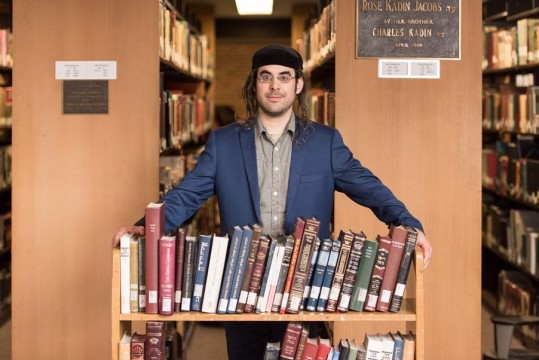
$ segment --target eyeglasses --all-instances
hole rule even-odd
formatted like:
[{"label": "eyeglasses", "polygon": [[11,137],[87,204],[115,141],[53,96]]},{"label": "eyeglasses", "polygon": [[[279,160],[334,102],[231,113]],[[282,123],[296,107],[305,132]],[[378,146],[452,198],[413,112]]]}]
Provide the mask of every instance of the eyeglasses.
[{"label": "eyeglasses", "polygon": [[256,79],[261,83],[269,83],[274,80],[276,80],[281,83],[286,83],[291,82],[289,81],[296,78],[288,74],[284,74],[274,77],[269,74],[262,74]]}]

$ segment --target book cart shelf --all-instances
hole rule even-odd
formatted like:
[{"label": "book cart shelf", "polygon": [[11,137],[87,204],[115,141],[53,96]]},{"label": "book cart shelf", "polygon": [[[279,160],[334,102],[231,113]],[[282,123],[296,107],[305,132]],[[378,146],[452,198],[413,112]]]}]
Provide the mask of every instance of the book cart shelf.
[{"label": "book cart shelf", "polygon": [[423,275],[423,252],[419,249],[415,251],[414,265],[410,272],[407,284],[407,289],[402,307],[398,313],[382,312],[360,312],[350,311],[345,313],[315,312],[302,312],[295,314],[264,313],[260,314],[210,314],[199,312],[181,312],[168,316],[156,314],[137,313],[125,314],[120,313],[120,249],[114,247],[112,257],[112,284],[111,321],[112,329],[111,338],[112,360],[119,360],[119,342],[124,332],[131,333],[131,323],[138,321],[298,321],[305,322],[309,321],[330,322],[404,322],[409,329],[414,331],[416,348],[415,352],[416,360],[424,360],[424,298]]}]

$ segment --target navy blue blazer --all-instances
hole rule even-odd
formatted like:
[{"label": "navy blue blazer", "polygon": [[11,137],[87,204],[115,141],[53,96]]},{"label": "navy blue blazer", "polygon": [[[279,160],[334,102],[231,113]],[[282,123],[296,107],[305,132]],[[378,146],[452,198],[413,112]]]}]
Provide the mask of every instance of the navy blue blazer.
[{"label": "navy blue blazer", "polygon": [[[286,209],[286,234],[290,234],[296,218],[300,216],[315,217],[321,221],[319,238],[328,238],[335,190],[342,192],[359,204],[370,208],[379,219],[387,224],[404,224],[417,227],[422,230],[421,224],[377,177],[355,159],[337,130],[311,121],[312,128],[308,131],[297,123],[295,136],[303,135],[305,142],[301,145],[294,144],[292,150]],[[188,219],[198,210],[209,197],[217,195],[219,207],[222,234],[228,233],[233,226],[260,223],[260,196],[258,182],[255,142],[255,127],[246,128],[239,123],[234,123],[212,131],[197,164],[193,170],[186,175],[181,183],[165,195],[161,200],[166,202],[166,223],[165,232],[171,231]]]}]

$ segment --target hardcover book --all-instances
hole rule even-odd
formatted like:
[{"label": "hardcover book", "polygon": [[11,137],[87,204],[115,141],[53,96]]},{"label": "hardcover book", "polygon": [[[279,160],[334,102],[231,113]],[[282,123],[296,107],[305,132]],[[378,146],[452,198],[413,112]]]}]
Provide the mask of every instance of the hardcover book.
[{"label": "hardcover book", "polygon": [[311,263],[309,267],[309,270],[304,290],[302,302],[300,304],[300,310],[304,310],[306,308],[311,289],[314,271],[317,261],[318,261],[319,251],[321,245],[321,241],[317,236],[315,243],[314,250],[311,259]]},{"label": "hardcover book", "polygon": [[337,239],[332,240],[332,245],[326,269],[323,280],[319,298],[316,307],[316,312],[324,312],[326,308],[333,279],[334,273],[338,259],[340,253],[341,241]]},{"label": "hardcover book", "polygon": [[363,232],[357,233],[350,232],[353,234],[353,239],[348,264],[345,273],[342,287],[338,302],[337,309],[341,312],[347,312],[350,304],[350,302],[357,276],[360,262],[362,256],[364,243],[366,237]]},{"label": "hardcover book", "polygon": [[145,360],[165,360],[165,335],[164,333],[165,323],[161,321],[146,321],[146,331],[145,354]]},{"label": "hardcover book", "polygon": [[378,250],[372,273],[371,279],[364,308],[365,311],[375,311],[383,279],[385,272],[386,265],[389,253],[391,246],[391,238],[388,236],[382,236],[378,235],[378,244],[379,242]]},{"label": "hardcover book", "polygon": [[158,312],[158,298],[159,284],[158,280],[159,274],[158,247],[159,239],[164,235],[165,219],[165,203],[149,203],[145,210],[145,225],[146,247],[146,305],[146,313],[157,314]]},{"label": "hardcover book", "polygon": [[210,235],[199,235],[198,240],[197,253],[195,267],[193,295],[191,301],[191,311],[200,311],[202,307],[202,298],[204,291],[204,287],[206,283],[206,278],[212,244],[212,240]]},{"label": "hardcover book", "polygon": [[119,360],[130,360],[130,351],[131,335],[130,335],[126,332],[125,332],[120,340],[119,345]]},{"label": "hardcover book", "polygon": [[395,345],[393,339],[389,333],[385,333],[387,334],[380,334],[380,338],[382,339],[382,358],[383,360],[387,359],[390,360],[394,359],[394,347]]},{"label": "hardcover book", "polygon": [[269,291],[265,300],[266,305],[265,308],[265,312],[271,313],[273,306],[281,269],[283,265],[283,259],[285,254],[286,248],[286,239],[284,236],[280,236],[276,241],[276,245],[275,256],[276,257],[274,266],[272,266],[271,272],[269,280],[269,286],[268,291]]},{"label": "hardcover book", "polygon": [[320,223],[320,221],[314,218],[306,220],[302,237],[300,249],[288,300],[286,308],[286,313],[298,313],[303,299],[304,288],[305,288],[312,257],[318,234]]},{"label": "hardcover book", "polygon": [[398,332],[402,337],[404,339],[403,354],[402,360],[414,360],[415,358],[415,338],[411,331],[404,335],[399,332]]},{"label": "hardcover book", "polygon": [[183,278],[184,262],[185,250],[186,232],[186,228],[178,228],[176,238],[177,243],[176,250],[176,266],[175,285],[174,308],[174,312],[181,312],[182,287]]},{"label": "hardcover book", "polygon": [[243,240],[243,229],[239,226],[235,226],[232,231],[230,248],[229,251],[220,292],[218,306],[216,312],[219,314],[225,314],[227,309],[230,295],[232,290],[234,274],[235,273],[239,257],[239,252],[241,251]]},{"label": "hardcover book", "polygon": [[202,307],[202,312],[209,313],[216,313],[219,296],[224,269],[229,240],[228,235],[222,236],[214,235],[213,240],[206,284]]},{"label": "hardcover book", "polygon": [[358,349],[355,339],[349,339],[348,342],[348,351],[347,355],[346,360],[356,360]]},{"label": "hardcover book", "polygon": [[404,346],[404,340],[400,333],[390,333],[391,338],[392,337],[394,344],[394,359],[397,360],[402,360],[403,356]]},{"label": "hardcover book", "polygon": [[315,360],[325,360],[328,358],[330,351],[331,353],[332,347],[331,341],[329,338],[319,337],[318,340],[318,347],[317,352],[315,358]]},{"label": "hardcover book", "polygon": [[125,234],[120,237],[120,292],[121,296],[120,301],[120,310],[122,314],[128,314],[131,312],[130,293],[130,243],[132,236],[131,234]]},{"label": "hardcover book", "polygon": [[138,302],[139,312],[146,312],[146,292],[145,269],[145,265],[146,263],[145,258],[146,244],[146,240],[145,236],[139,236],[138,257]]},{"label": "hardcover book", "polygon": [[255,308],[255,312],[258,313],[266,312],[267,301],[269,297],[270,293],[270,287],[275,273],[278,251],[277,240],[272,237],[268,235],[270,242],[268,253],[266,261],[266,265],[263,276],[258,298],[257,299]]},{"label": "hardcover book", "polygon": [[309,338],[309,336],[306,340],[303,350],[302,356],[301,359],[304,360],[315,360],[318,349],[318,339],[316,338]]},{"label": "hardcover book", "polygon": [[138,290],[139,283],[138,274],[139,276],[138,250],[139,244],[137,236],[132,236],[130,240],[130,302],[131,312],[135,313],[139,311],[139,302],[138,298],[139,294],[139,288]]},{"label": "hardcover book", "polygon": [[299,341],[298,343],[294,360],[302,360],[304,350],[305,346],[309,333],[309,328],[303,322]]},{"label": "hardcover book", "polygon": [[290,322],[287,326],[287,328],[282,341],[280,355],[280,359],[289,360],[294,360],[298,344],[301,334],[302,328],[302,324],[294,322]]},{"label": "hardcover book", "polygon": [[227,313],[236,313],[237,305],[241,289],[242,283],[252,241],[253,229],[248,226],[243,226],[243,240],[238,257],[237,264],[233,279],[233,284],[229,300],[228,302]]},{"label": "hardcover book", "polygon": [[367,359],[382,359],[382,340],[379,334],[366,334],[364,339],[364,343],[367,351]]},{"label": "hardcover book", "polygon": [[289,267],[281,301],[281,304],[279,309],[279,313],[284,314],[287,306],[293,279],[295,272],[296,264],[300,248],[301,242],[302,237],[305,225],[305,220],[299,217],[297,217],[295,222],[293,231],[294,245],[289,266]]},{"label": "hardcover book", "polygon": [[397,226],[391,225],[389,235],[392,239],[391,246],[387,260],[385,272],[381,287],[380,296],[377,303],[376,308],[377,311],[388,312],[396,283],[396,280],[400,265],[408,232],[404,226]]},{"label": "hardcover book", "polygon": [[253,229],[252,238],[245,268],[241,285],[240,293],[236,308],[236,313],[243,313],[245,308],[249,291],[249,287],[251,282],[251,278],[260,242],[261,231],[262,231],[261,227],[257,225],[250,226]]},{"label": "hardcover book", "polygon": [[196,256],[196,237],[192,236],[186,236],[185,247],[184,268],[183,273],[182,288],[181,311],[191,311],[191,300],[193,289],[193,283],[195,264],[194,264]]},{"label": "hardcover book", "polygon": [[406,227],[408,233],[405,246],[397,276],[396,280],[396,284],[389,311],[394,312],[399,312],[401,307],[404,296],[408,275],[415,251],[415,249],[418,233],[414,228],[410,227]]},{"label": "hardcover book", "polygon": [[378,242],[374,240],[365,239],[363,253],[358,272],[349,309],[362,312],[366,298],[370,280],[376,257],[378,246]]},{"label": "hardcover book", "polygon": [[250,283],[248,289],[248,293],[247,298],[244,309],[244,313],[253,313],[255,308],[257,298],[259,293],[262,280],[264,273],[265,265],[268,252],[270,244],[270,239],[265,236],[261,236],[259,240],[259,244],[255,259],[253,266]]},{"label": "hardcover book", "polygon": [[174,299],[174,291],[175,283],[174,279],[175,273],[175,262],[176,236],[169,236],[163,235],[159,241],[159,300],[159,313],[163,315],[172,315],[174,311],[173,305]]},{"label": "hardcover book", "polygon": [[340,294],[348,262],[350,255],[351,247],[353,239],[353,234],[349,232],[345,232],[341,230],[340,233],[339,238],[341,242],[341,247],[335,270],[327,304],[326,311],[332,312],[336,311],[338,299]]},{"label": "hardcover book", "polygon": [[280,344],[280,342],[268,342],[266,345],[266,349],[263,360],[279,360]]},{"label": "hardcover book", "polygon": [[295,244],[295,240],[293,236],[287,236],[285,242],[285,247],[282,264],[279,273],[273,302],[271,312],[278,312],[280,308],[282,300],[283,293],[286,281],[289,270],[290,263],[293,251]]},{"label": "hardcover book", "polygon": [[146,336],[135,332],[136,333],[132,336],[131,343],[131,354],[130,359],[133,360],[144,360],[145,350],[145,344]]},{"label": "hardcover book", "polygon": [[332,243],[331,239],[325,239],[321,241],[317,262],[314,269],[313,278],[311,285],[308,299],[306,307],[307,311],[315,311],[317,303],[319,298],[324,276],[328,262],[331,249]]}]

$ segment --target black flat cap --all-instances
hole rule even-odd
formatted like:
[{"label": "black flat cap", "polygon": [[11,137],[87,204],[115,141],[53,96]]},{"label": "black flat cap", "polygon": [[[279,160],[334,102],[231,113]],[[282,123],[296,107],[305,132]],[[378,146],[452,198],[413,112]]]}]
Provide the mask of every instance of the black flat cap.
[{"label": "black flat cap", "polygon": [[282,45],[273,44],[275,45],[269,45],[258,50],[254,54],[252,60],[252,69],[267,65],[280,65],[299,70],[302,70],[303,61],[301,56],[295,49]]}]

